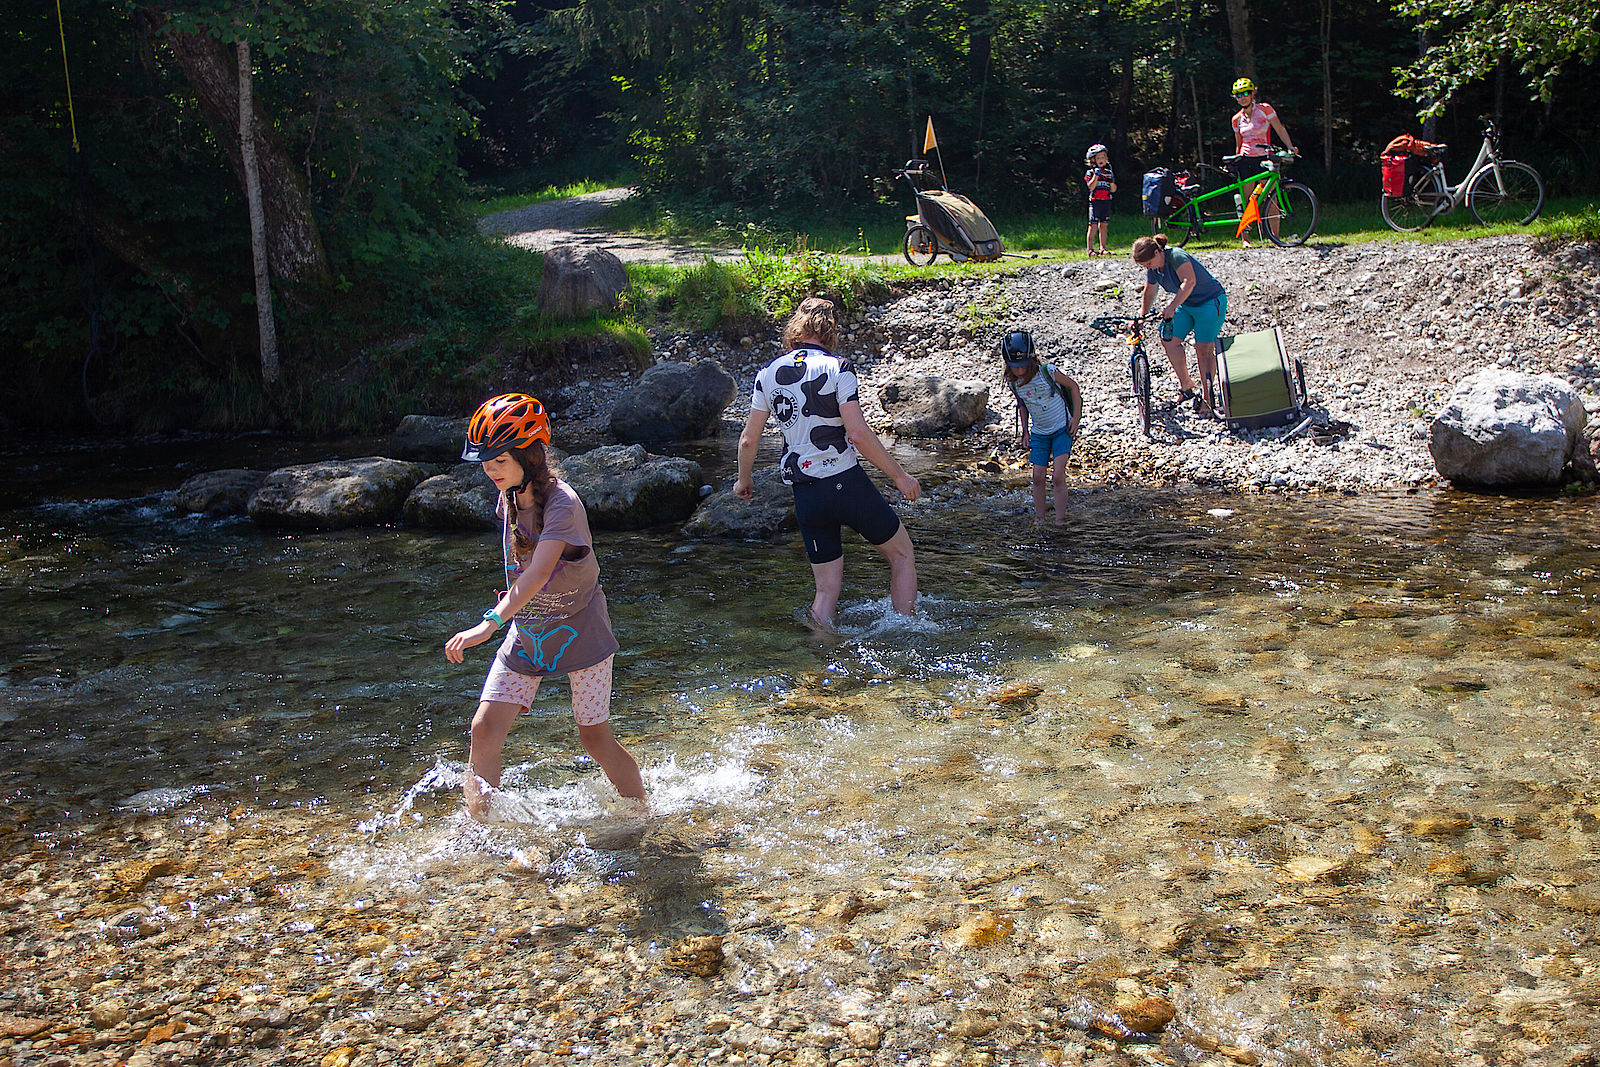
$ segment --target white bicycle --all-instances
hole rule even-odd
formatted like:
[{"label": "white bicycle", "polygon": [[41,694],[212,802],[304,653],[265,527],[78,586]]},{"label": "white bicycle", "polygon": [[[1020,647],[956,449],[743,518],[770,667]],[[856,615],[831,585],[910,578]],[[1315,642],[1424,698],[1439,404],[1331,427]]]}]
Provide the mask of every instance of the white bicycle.
[{"label": "white bicycle", "polygon": [[1382,196],[1381,210],[1386,223],[1397,232],[1416,232],[1464,203],[1476,219],[1487,226],[1509,222],[1527,226],[1541,213],[1545,193],[1541,177],[1531,165],[1499,157],[1499,134],[1494,122],[1485,119],[1484,139],[1477,157],[1464,180],[1453,186],[1448,183],[1442,161],[1445,145],[1434,146],[1424,158],[1427,166],[1419,173],[1407,177],[1403,196]]}]

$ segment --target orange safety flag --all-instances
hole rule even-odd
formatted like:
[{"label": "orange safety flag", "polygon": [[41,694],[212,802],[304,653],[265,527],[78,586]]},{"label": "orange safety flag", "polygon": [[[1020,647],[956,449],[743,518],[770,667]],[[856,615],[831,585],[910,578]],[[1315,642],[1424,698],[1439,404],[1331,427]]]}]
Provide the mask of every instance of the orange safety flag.
[{"label": "orange safety flag", "polygon": [[1261,216],[1258,203],[1258,194],[1253,193],[1247,205],[1243,211],[1236,233],[1236,237],[1242,237],[1248,226],[1261,220]]},{"label": "orange safety flag", "polygon": [[938,147],[933,124],[930,116],[928,119],[923,152],[925,153]]}]

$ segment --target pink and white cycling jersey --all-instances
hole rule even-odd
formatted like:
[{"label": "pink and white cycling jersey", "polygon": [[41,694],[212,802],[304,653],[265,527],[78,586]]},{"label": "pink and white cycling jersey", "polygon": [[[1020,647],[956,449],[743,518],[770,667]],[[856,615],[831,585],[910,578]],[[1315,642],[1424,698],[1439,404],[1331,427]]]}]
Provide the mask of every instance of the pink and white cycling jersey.
[{"label": "pink and white cycling jersey", "polygon": [[1271,149],[1270,130],[1270,121],[1276,118],[1276,111],[1270,104],[1258,103],[1253,106],[1248,116],[1235,112],[1232,121],[1233,128],[1241,137],[1241,154],[1254,157],[1267,155]]}]

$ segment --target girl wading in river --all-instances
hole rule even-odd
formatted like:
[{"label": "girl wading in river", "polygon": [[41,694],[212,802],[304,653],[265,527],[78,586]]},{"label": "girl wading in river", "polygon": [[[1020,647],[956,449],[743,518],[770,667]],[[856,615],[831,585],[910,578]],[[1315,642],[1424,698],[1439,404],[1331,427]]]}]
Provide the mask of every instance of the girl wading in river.
[{"label": "girl wading in river", "polygon": [[748,420],[739,440],[736,496],[748,501],[753,497],[753,468],[760,437],[769,419],[776,416],[786,443],[781,465],[782,480],[793,488],[798,526],[813,570],[816,591],[807,622],[831,631],[843,580],[842,527],[847,525],[862,535],[889,561],[891,602],[895,611],[906,616],[916,611],[917,583],[912,542],[901,520],[859,464],[862,456],[890,477],[909,503],[920,497],[920,484],[895,461],[867,424],[858,401],[858,382],[851,363],[832,354],[839,330],[832,301],[814,296],[805,299],[786,324],[782,339],[788,350],[757,374]]},{"label": "girl wading in river", "polygon": [[544,676],[567,675],[580,742],[623,797],[646,801],[636,760],[615,740],[609,725],[613,655],[619,646],[611,630],[585,507],[572,488],[549,471],[545,449],[551,438],[549,419],[538,399],[512,392],[484,402],[469,421],[462,461],[479,462],[501,496],[498,502],[507,590],[477,625],[451,636],[444,649],[448,660],[461,663],[466,649],[487,641],[507,622],[513,623],[490,668],[471,727],[469,767],[463,783],[469,813],[484,816],[501,778],[503,744],[515,718],[527,712]]}]

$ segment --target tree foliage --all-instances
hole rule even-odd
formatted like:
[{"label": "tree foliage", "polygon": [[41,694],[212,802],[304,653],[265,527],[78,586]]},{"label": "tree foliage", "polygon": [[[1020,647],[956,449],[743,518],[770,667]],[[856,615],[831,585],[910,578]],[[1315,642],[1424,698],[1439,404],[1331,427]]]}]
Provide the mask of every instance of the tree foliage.
[{"label": "tree foliage", "polygon": [[1493,75],[1501,63],[1514,63],[1520,68],[1532,96],[1547,102],[1554,100],[1558,76],[1575,61],[1591,66],[1600,47],[1600,2],[1585,0],[1404,0],[1400,10],[1415,21],[1430,44],[1422,57],[1401,72],[1401,90],[1421,102],[1424,115],[1436,115],[1469,86]]}]

